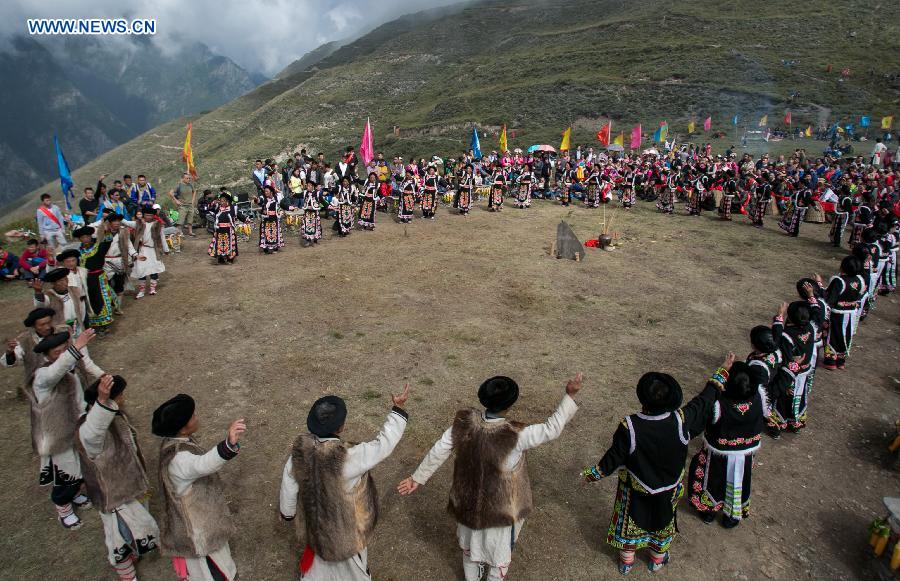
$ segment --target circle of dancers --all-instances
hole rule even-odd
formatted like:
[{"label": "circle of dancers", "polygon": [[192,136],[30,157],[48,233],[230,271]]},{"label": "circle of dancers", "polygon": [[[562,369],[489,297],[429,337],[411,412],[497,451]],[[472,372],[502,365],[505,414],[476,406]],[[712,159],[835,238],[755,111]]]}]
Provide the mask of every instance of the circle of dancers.
[{"label": "circle of dancers", "polygon": [[[795,300],[779,304],[771,323],[750,329],[745,359],[729,353],[687,404],[681,384],[667,372],[649,371],[635,385],[635,409],[612,430],[608,449],[578,475],[585,483],[615,478],[616,490],[606,542],[618,551],[618,572],[628,575],[644,548],[651,573],[669,564],[679,502],[684,495],[703,522],[733,528],[750,516],[753,464],[765,433],[773,439],[802,432],[809,421],[811,395],[818,369],[845,370],[857,330],[881,295],[895,291],[897,247],[896,184],[883,169],[865,166],[847,171],[847,177],[828,175],[844,166],[831,163],[821,172],[807,164],[802,175],[780,170],[778,164],[712,160],[697,153],[686,156],[620,158],[588,163],[570,159],[561,167],[556,194],[548,195],[547,167],[534,172],[530,160],[510,163],[523,171],[513,177],[502,159],[451,161],[452,177],[428,165],[419,178],[410,165],[399,182],[375,165],[359,189],[350,175],[339,176],[330,198],[302,167],[292,169],[287,199],[273,169],[259,161],[259,247],[271,254],[283,247],[282,213],[300,211],[302,239],[313,245],[321,238],[321,214],[327,207],[338,235],[348,235],[355,223],[369,230],[396,182],[398,221],[410,221],[417,204],[425,218],[434,220],[444,182],[453,181],[449,198],[462,216],[470,210],[476,188],[487,188],[488,209],[500,212],[511,183],[516,207],[527,209],[533,196],[549,197],[564,206],[579,201],[595,208],[617,193],[627,209],[636,197],[656,199],[660,211],[671,214],[680,200],[690,216],[715,207],[724,221],[743,213],[760,226],[768,203],[784,203],[783,229],[795,236],[806,210],[835,194],[830,242],[841,247],[843,230],[851,224],[850,251],[827,281],[816,273],[797,281]],[[239,456],[249,428],[241,418],[222,429],[223,439],[209,449],[195,439],[204,414],[190,395],[180,394],[160,404],[151,417],[151,433],[160,439],[158,464],[148,468],[127,410],[127,379],[105,372],[90,356],[88,347],[120,306],[121,273],[139,282],[138,295],[154,294],[168,244],[152,203],[147,203],[131,222],[115,210],[73,233],[81,245],[56,255],[58,265],[33,285],[34,305],[19,336],[7,341],[2,366],[23,368],[22,394],[30,408],[32,445],[40,461],[37,483],[50,488],[50,500],[62,528],[77,530],[87,509],[95,508],[102,523],[108,561],[120,579],[136,579],[139,560],[156,549],[172,562],[174,578],[196,580],[236,579],[237,569],[229,544],[239,519],[229,514],[222,468]],[[466,580],[507,578],[515,543],[540,497],[531,490],[526,452],[558,438],[576,413],[584,379],[580,373],[562,383],[561,401],[544,423],[528,425],[515,420],[515,403],[530,395],[511,377],[491,377],[472,390],[472,406],[459,410],[414,471],[397,485],[398,494],[436,500],[426,485],[452,457],[449,502]],[[333,394],[316,400],[284,463],[270,468],[281,475],[279,515],[298,524],[298,567],[303,580],[370,580],[368,546],[376,533],[379,502],[371,470],[390,456],[410,422],[408,384],[391,401],[382,429],[373,440],[358,445],[343,440],[348,404]],[[210,206],[211,254],[225,264],[237,257],[234,198],[225,191]],[[155,486],[161,510],[155,516],[147,509],[147,495]],[[689,443],[700,436],[702,444],[688,464]]]}]

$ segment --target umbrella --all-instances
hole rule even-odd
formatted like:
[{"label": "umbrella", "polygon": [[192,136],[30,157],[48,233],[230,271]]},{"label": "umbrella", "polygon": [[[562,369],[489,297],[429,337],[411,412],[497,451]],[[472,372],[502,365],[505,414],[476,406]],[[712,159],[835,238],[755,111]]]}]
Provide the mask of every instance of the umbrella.
[{"label": "umbrella", "polygon": [[514,153],[522,153],[522,149],[520,148],[515,148],[514,151]]},{"label": "umbrella", "polygon": [[556,150],[552,146],[548,145],[535,144],[529,147],[527,151],[529,154],[535,151],[554,152],[555,154]]},{"label": "umbrella", "polygon": [[648,149],[643,151],[644,156],[645,155],[659,155],[659,151],[655,148],[650,148]]},{"label": "umbrella", "polygon": [[608,145],[606,149],[609,151],[616,151],[620,152],[624,151],[624,149],[623,145],[613,143],[613,144]]}]

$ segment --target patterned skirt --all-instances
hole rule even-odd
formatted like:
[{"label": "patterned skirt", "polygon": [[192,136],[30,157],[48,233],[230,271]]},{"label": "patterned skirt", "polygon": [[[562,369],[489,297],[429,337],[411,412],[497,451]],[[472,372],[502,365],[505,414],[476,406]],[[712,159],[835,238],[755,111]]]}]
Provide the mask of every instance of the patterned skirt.
[{"label": "patterned skirt", "polygon": [[305,210],[303,214],[301,231],[303,239],[310,241],[315,241],[321,239],[322,235],[321,224],[321,218],[318,211],[314,210]]},{"label": "patterned skirt", "polygon": [[625,470],[620,470],[619,478],[613,514],[607,534],[607,543],[618,550],[633,551],[648,547],[652,550],[661,553],[667,552],[676,535],[676,520],[674,516],[674,510],[684,491],[683,482],[679,483],[673,490],[659,493],[665,495],[671,495],[671,502],[673,509],[673,517],[669,523],[659,530],[655,531],[645,531],[634,522],[631,516],[632,505],[636,500],[636,495],[648,496]]},{"label": "patterned skirt", "polygon": [[690,467],[690,502],[700,512],[717,512],[721,510],[730,518],[738,520],[749,517],[753,455],[721,454],[714,451],[708,446],[703,446],[692,459]]},{"label": "patterned skirt", "polygon": [[90,327],[95,328],[106,327],[112,323],[113,298],[114,294],[110,286],[105,272],[101,272],[97,275],[89,274],[87,278],[87,285],[88,297],[90,308],[90,314],[88,318],[88,323]]},{"label": "patterned skirt", "polygon": [[222,229],[217,228],[212,240],[208,248],[208,256],[215,258],[223,258],[227,260],[233,260],[238,254],[238,247],[236,234],[234,228]]},{"label": "patterned skirt", "polygon": [[504,193],[502,186],[492,186],[489,199],[489,208],[501,208],[503,204]]},{"label": "patterned skirt", "polygon": [[471,207],[472,196],[471,195],[471,191],[467,189],[462,189],[459,191],[457,203],[460,213],[468,213]]},{"label": "patterned skirt", "polygon": [[344,235],[350,233],[353,227],[354,209],[351,204],[339,204],[337,212],[337,223],[340,233]]},{"label": "patterned skirt", "polygon": [[365,197],[360,207],[358,222],[360,226],[372,228],[375,226],[375,218],[376,204],[374,198]]},{"label": "patterned skirt", "polygon": [[259,248],[265,250],[276,250],[285,246],[282,228],[280,219],[277,218],[273,220],[262,220],[260,227],[259,242]]}]

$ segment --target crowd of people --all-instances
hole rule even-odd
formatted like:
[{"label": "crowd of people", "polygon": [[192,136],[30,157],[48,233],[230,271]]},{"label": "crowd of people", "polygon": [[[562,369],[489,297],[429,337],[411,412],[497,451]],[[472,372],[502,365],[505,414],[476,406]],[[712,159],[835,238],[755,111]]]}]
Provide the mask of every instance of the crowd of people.
[{"label": "crowd of people", "polygon": [[[744,213],[757,226],[778,207],[783,230],[796,237],[807,208],[830,205],[830,243],[850,248],[837,273],[826,281],[816,273],[797,281],[795,300],[780,305],[771,323],[750,329],[748,356],[740,361],[730,352],[699,394],[684,405],[682,388],[672,375],[656,371],[643,374],[635,389],[640,409],[617,425],[606,454],[580,474],[587,483],[615,476],[618,484],[606,542],[619,551],[618,571],[629,574],[641,549],[649,549],[648,570],[657,572],[669,562],[678,502],[685,493],[703,521],[733,528],[749,515],[753,461],[765,432],[774,439],[805,428],[816,370],[844,370],[856,332],[880,295],[896,290],[898,169],[858,159],[808,159],[801,150],[789,159],[711,154],[708,148],[689,146],[665,152],[612,157],[581,150],[557,158],[504,154],[405,164],[398,158],[390,165],[380,155],[359,175],[356,153],[350,147],[335,169],[300,152],[282,169],[272,160],[258,161],[251,174],[258,196],[259,249],[276,253],[285,243],[282,221],[299,210],[302,240],[314,245],[321,237],[321,218],[334,219],[333,231],[346,236],[358,225],[371,230],[379,208],[409,222],[418,207],[424,219],[435,219],[442,200],[464,216],[484,188],[489,210],[500,211],[509,196],[525,211],[534,197],[593,208],[617,199],[628,209],[639,199],[655,200],[659,211],[673,215],[679,202],[692,217],[713,210],[725,221]],[[109,562],[121,579],[135,579],[138,559],[159,547],[172,561],[178,579],[205,580],[234,579],[238,572],[228,543],[235,531],[219,470],[237,455],[247,427],[242,419],[232,422],[223,440],[208,450],[195,442],[200,415],[191,396],[182,394],[162,403],[153,414],[150,431],[161,440],[155,480],[161,511],[152,516],[145,501],[152,479],[125,407],[126,379],[106,373],[89,355],[87,344],[113,321],[128,277],[137,283],[137,297],[155,293],[168,248],[153,189],[145,182],[130,198],[135,208],[101,206],[73,233],[80,245],[67,249],[59,210],[43,199],[42,241],[28,257],[45,260],[32,273],[33,306],[18,337],[8,340],[2,366],[24,368],[23,392],[31,409],[33,446],[41,461],[38,482],[51,487],[51,499],[63,528],[78,529],[82,512],[93,505],[99,510]],[[559,407],[543,424],[525,425],[510,418],[520,390],[513,378],[497,376],[484,381],[476,391],[481,407],[460,410],[415,471],[397,486],[400,495],[414,494],[453,456],[450,500],[466,580],[507,578],[513,546],[535,504],[526,466],[526,451],[559,437],[576,410],[583,379],[580,373],[568,381]],[[379,504],[370,470],[390,456],[408,422],[408,386],[397,396],[376,439],[357,445],[341,440],[348,411],[344,400],[332,394],[316,401],[281,471],[280,517],[300,521],[302,551],[299,566],[303,580],[369,579],[367,547],[375,531]],[[224,189],[216,198],[206,192],[199,209],[213,235],[208,254],[227,264],[237,256],[237,199]],[[178,208],[197,203],[189,175],[170,197]],[[690,440],[702,436],[704,442],[685,470]],[[186,236],[194,216],[180,215]]]}]

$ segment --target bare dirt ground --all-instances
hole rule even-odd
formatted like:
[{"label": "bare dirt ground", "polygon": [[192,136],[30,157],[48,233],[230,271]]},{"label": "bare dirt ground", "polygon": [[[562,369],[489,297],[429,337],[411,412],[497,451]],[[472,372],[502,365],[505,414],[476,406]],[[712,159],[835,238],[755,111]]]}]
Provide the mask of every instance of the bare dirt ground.
[{"label": "bare dirt ground", "polygon": [[[524,421],[541,422],[556,408],[567,376],[584,371],[580,409],[560,439],[529,453],[536,505],[515,550],[510,579],[617,579],[614,552],[604,543],[616,486],[613,479],[585,487],[577,482],[578,470],[600,459],[620,418],[638,409],[634,387],[643,371],[670,371],[692,396],[729,349],[745,357],[750,327],[769,322],[781,300],[794,300],[796,279],[817,272],[831,276],[843,254],[826,244],[827,225],[804,224],[800,239],[784,237],[772,218],[762,232],[751,228],[741,216],[733,223],[719,223],[710,212],[699,218],[661,216],[645,202],[630,214],[618,212],[615,225],[625,239],[613,253],[590,249],[583,263],[551,259],[547,252],[559,218],[567,219],[581,238],[596,237],[601,212],[537,202],[529,211],[507,208],[500,216],[476,208],[468,219],[441,210],[435,223],[417,219],[406,228],[379,214],[376,232],[355,231],[348,239],[325,239],[317,248],[303,249],[294,235],[279,255],[259,255],[252,243],[244,243],[237,265],[217,267],[205,256],[206,238],[187,241],[185,253],[168,258],[159,296],[130,302],[111,335],[90,345],[93,357],[104,369],[128,378],[128,407],[154,472],[158,445],[149,432],[150,413],[163,400],[181,391],[198,398],[203,443],[214,445],[232,418],[245,417],[249,428],[241,454],[222,470],[239,533],[231,545],[242,579],[294,579],[299,553],[292,524],[278,521],[277,500],[281,471],[292,440],[304,427],[309,405],[322,394],[338,393],[349,402],[347,439],[373,438],[389,408],[389,393],[411,382],[410,426],[393,456],[374,471],[383,510],[369,558],[375,580],[462,579],[454,523],[445,511],[451,463],[413,497],[399,498],[394,486],[410,473],[462,406],[477,405],[476,388],[488,376],[505,373],[517,379],[523,391],[513,417]],[[810,427],[802,433],[764,442],[755,471],[752,518],[733,531],[701,524],[683,500],[672,563],[661,576],[672,579],[872,579],[866,527],[881,511],[881,496],[897,494],[899,480],[884,449],[900,409],[897,393],[900,307],[896,296],[882,299],[860,331],[846,372],[819,371],[812,396]],[[27,405],[14,397],[21,368],[1,374],[0,436],[4,444],[1,474],[6,493],[0,549],[0,578],[113,579],[105,560],[100,520],[93,511],[83,513],[87,525],[75,533],[61,529],[44,490],[36,486],[37,462],[30,449]],[[31,304],[25,291],[6,288],[0,295],[3,336],[17,333]],[[139,565],[140,579],[173,579],[168,561],[154,554]],[[646,569],[636,569],[631,576],[646,579]]]}]

